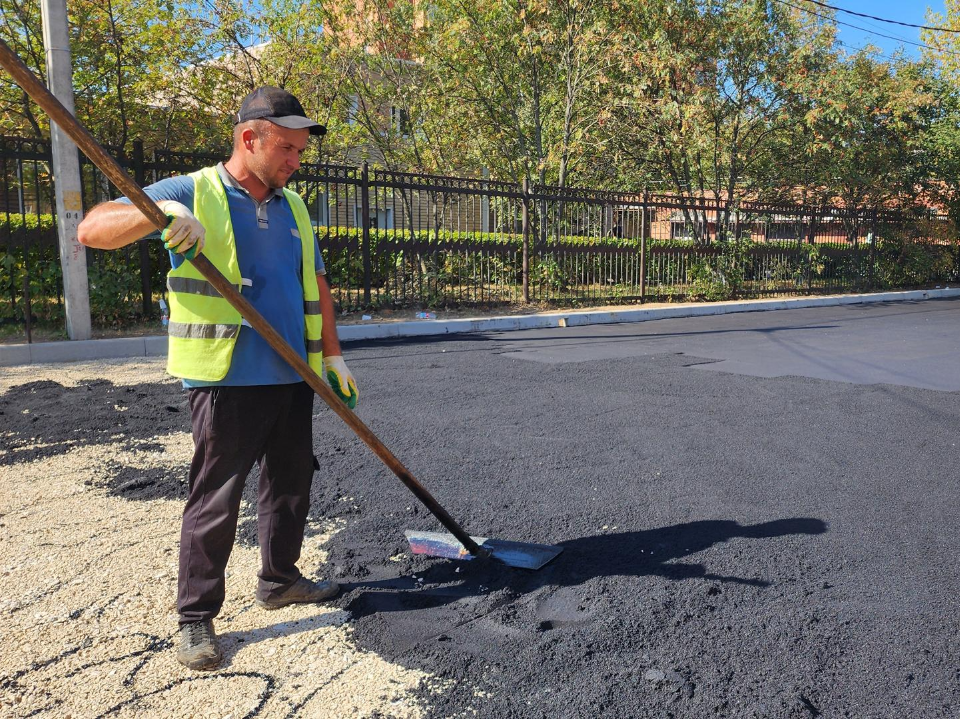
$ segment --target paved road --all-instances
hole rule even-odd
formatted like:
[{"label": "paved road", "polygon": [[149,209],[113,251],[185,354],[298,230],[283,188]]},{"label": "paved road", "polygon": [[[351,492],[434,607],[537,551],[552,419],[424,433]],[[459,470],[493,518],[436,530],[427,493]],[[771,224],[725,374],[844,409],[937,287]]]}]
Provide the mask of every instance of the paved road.
[{"label": "paved road", "polygon": [[639,324],[597,326],[520,332],[498,337],[517,358],[545,363],[586,362],[679,353],[690,358],[702,358],[706,363],[700,369],[766,377],[798,376],[863,384],[889,384],[949,391],[960,391],[960,303],[956,300],[816,308],[658,321]]},{"label": "paved road", "polygon": [[955,558],[960,554],[958,339],[960,300],[811,309],[347,346],[347,356],[361,383],[361,416],[474,535],[564,545],[564,554],[538,573],[404,556],[403,529],[437,529],[437,525],[336,418],[319,409],[315,432],[321,466],[313,512],[342,518],[347,525],[330,546],[331,565],[349,583],[341,604],[354,615],[356,639],[365,647],[451,682],[445,690],[422,689],[436,716],[955,716],[960,714],[960,579]]}]

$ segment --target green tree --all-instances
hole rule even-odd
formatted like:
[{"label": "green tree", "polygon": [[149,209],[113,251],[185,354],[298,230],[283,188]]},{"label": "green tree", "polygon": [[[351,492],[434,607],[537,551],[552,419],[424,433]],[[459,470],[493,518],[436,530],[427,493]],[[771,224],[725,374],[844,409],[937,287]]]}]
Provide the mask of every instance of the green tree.
[{"label": "green tree", "polygon": [[[189,14],[187,4],[172,0],[160,4],[143,0],[72,0],[68,5],[76,109],[79,118],[102,143],[123,147],[136,136],[157,147],[183,146],[204,138],[212,124],[208,109],[187,101],[178,83],[184,68],[203,58],[205,47],[195,19]],[[39,4],[12,0],[0,0],[0,11],[6,21],[0,27],[0,35],[41,79],[46,78]],[[35,107],[5,75],[0,81],[0,132],[46,138],[49,129]]]},{"label": "green tree", "polygon": [[414,1],[370,0],[359,13],[352,5],[333,4],[325,9],[324,36],[331,48],[325,60],[337,78],[336,87],[338,114],[337,134],[350,162],[368,160],[392,170],[404,170],[431,173],[450,173],[464,170],[463,159],[468,136],[467,128],[457,123],[452,106],[438,93],[438,84],[429,67],[422,62],[421,53],[426,17]]},{"label": "green tree", "polygon": [[782,5],[754,0],[661,0],[648,3],[621,5],[616,22],[617,34],[612,46],[617,63],[608,83],[607,101],[601,114],[608,145],[629,183],[660,183],[659,189],[674,191],[696,202],[718,200],[720,209],[716,215],[684,210],[686,222],[699,242],[709,242],[708,223],[715,223],[722,240],[738,198],[756,196],[764,192],[758,181],[768,175],[777,139],[788,132],[791,104],[795,96],[795,78],[819,70],[833,41],[833,27]]},{"label": "green tree", "polygon": [[933,67],[938,83],[939,113],[932,123],[925,137],[925,143],[935,168],[935,178],[927,188],[932,198],[948,209],[955,222],[960,222],[960,31],[960,0],[944,0],[944,13],[928,12],[928,24],[946,31],[924,30],[920,33],[925,46],[924,57]]},{"label": "green tree", "polygon": [[930,172],[924,179],[923,188],[929,200],[944,208],[950,215],[955,224],[960,225],[960,88],[942,78],[938,78],[936,113],[921,141]]},{"label": "green tree", "polygon": [[434,99],[456,110],[455,122],[468,129],[474,138],[469,159],[476,166],[487,166],[495,177],[565,185],[583,157],[591,125],[596,122],[595,106],[599,81],[607,62],[606,4],[589,0],[506,0],[439,0],[431,4],[423,48],[423,62],[436,84]]},{"label": "green tree", "polygon": [[289,90],[300,99],[308,116],[328,124],[331,111],[330,85],[337,82],[331,73],[329,59],[330,47],[322,30],[325,16],[320,4],[296,2],[292,0],[207,0],[198,10],[192,23],[203,37],[203,44],[194,61],[178,73],[178,87],[192,105],[205,108],[220,121],[218,132],[222,138],[228,137],[233,115],[245,95],[258,86],[273,85]]},{"label": "green tree", "polygon": [[937,67],[944,77],[955,85],[960,85],[960,0],[944,0],[944,13],[938,13],[927,10],[927,26],[940,29],[921,29],[921,42],[926,46],[923,50],[923,57]]},{"label": "green tree", "polygon": [[883,63],[868,52],[859,52],[834,66],[828,73],[810,79],[805,89],[809,104],[800,125],[804,142],[793,147],[794,154],[801,153],[812,159],[815,170],[803,178],[805,187],[819,189],[824,199],[841,205],[846,209],[862,211],[895,207],[910,207],[916,203],[922,189],[932,178],[934,170],[928,134],[940,115],[937,85],[925,66],[899,58]]}]

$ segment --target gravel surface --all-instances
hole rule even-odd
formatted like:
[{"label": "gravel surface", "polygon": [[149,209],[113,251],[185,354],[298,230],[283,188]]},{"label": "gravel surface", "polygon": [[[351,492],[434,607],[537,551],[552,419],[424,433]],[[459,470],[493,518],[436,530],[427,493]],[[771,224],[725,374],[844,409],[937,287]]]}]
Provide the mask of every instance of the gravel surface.
[{"label": "gravel surface", "polygon": [[[184,396],[156,362],[123,362],[9,369],[1,380],[0,557],[6,582],[0,713],[7,715],[233,715],[502,717],[955,717],[960,715],[959,506],[958,393],[934,389],[944,373],[910,366],[927,336],[954,362],[942,339],[957,336],[960,302],[910,306],[838,308],[346,346],[346,356],[361,388],[360,417],[473,535],[563,545],[564,553],[539,572],[410,556],[403,529],[438,530],[438,524],[343,424],[317,402],[314,434],[319,461],[303,570],[340,579],[346,592],[332,605],[267,613],[252,606],[257,543],[247,498],[219,630],[226,637],[228,663],[216,673],[194,674],[177,666],[173,650],[176,535],[190,442]],[[852,349],[866,347],[877,359],[896,357],[908,384],[875,383],[876,366],[857,377]],[[778,377],[773,349],[817,347]],[[843,382],[817,376],[843,358]],[[704,357],[711,337],[724,338],[716,357]],[[902,327],[913,328],[908,349],[898,339]]]},{"label": "gravel surface", "polygon": [[[244,500],[239,541],[229,563],[225,609],[216,623],[227,656],[222,669],[211,673],[192,672],[176,662],[176,559],[187,466],[192,452],[188,409],[179,383],[165,376],[162,360],[98,362],[5,368],[0,381],[0,570],[5,588],[0,604],[4,639],[0,656],[0,717],[110,717],[380,716],[417,718],[424,710],[411,689],[432,686],[427,674],[394,664],[358,647],[352,637],[349,611],[331,606],[292,607],[264,612],[252,603],[258,565],[252,477]],[[324,574],[327,542],[344,524],[313,513],[300,567],[308,574]]]}]

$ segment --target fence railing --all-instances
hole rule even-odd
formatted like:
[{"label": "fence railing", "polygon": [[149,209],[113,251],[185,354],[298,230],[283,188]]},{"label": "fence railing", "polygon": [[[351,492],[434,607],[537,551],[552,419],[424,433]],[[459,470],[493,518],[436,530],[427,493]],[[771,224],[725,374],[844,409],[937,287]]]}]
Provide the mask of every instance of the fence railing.
[{"label": "fence railing", "polygon": [[[305,164],[290,184],[304,198],[315,224],[334,296],[343,311],[379,308],[493,307],[521,303],[562,306],[672,300],[684,298],[717,299],[919,286],[958,280],[958,232],[947,217],[928,212],[912,214],[742,202],[734,204],[672,196],[573,188],[536,187],[488,179],[446,177],[349,166]],[[48,145],[37,141],[0,137],[0,323],[16,329],[26,320],[63,323],[62,292]],[[166,253],[153,237],[116,252],[88,250],[88,270],[95,326],[117,326],[156,317],[156,301],[165,293]],[[131,152],[110,151],[141,185],[201,168],[225,158],[215,153],[146,152],[135,142]],[[115,191],[91,164],[82,161],[85,209],[115,196]]]}]

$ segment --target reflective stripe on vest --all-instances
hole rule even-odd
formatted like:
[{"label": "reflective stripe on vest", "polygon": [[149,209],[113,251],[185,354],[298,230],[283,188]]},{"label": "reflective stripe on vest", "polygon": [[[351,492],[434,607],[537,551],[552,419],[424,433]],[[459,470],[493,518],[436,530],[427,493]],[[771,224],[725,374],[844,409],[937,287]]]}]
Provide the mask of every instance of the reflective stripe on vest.
[{"label": "reflective stripe on vest", "polygon": [[222,297],[221,293],[207,280],[199,280],[190,278],[174,277],[168,277],[167,282],[167,287],[170,292],[175,292],[208,296],[211,297]]},{"label": "reflective stripe on vest", "polygon": [[236,337],[239,332],[239,326],[231,325],[202,324],[196,323],[192,324],[173,322],[169,322],[168,327],[168,332],[171,337],[184,338],[205,338],[209,339],[230,338]]},{"label": "reflective stripe on vest", "polygon": [[[233,351],[242,321],[240,315],[199,272],[192,263],[186,261],[168,273],[170,312],[168,347],[168,372],[176,377],[213,382],[223,379],[229,370]],[[206,230],[204,254],[237,289],[251,282],[241,277],[226,192],[215,167],[210,167],[191,174],[195,184],[194,213]],[[303,261],[301,270],[304,293],[306,351],[309,364],[318,374],[322,374],[322,355],[319,348],[323,320],[319,313],[319,293],[314,266],[315,259],[312,227],[306,207],[301,197],[285,189],[284,194],[293,212],[301,242]]]},{"label": "reflective stripe on vest", "polygon": [[[168,277],[167,282],[167,287],[169,291],[191,294],[204,295],[212,297],[222,297],[221,293],[207,280],[199,280],[188,278]],[[244,286],[252,286],[252,281],[246,278],[242,278],[241,283]]]}]

